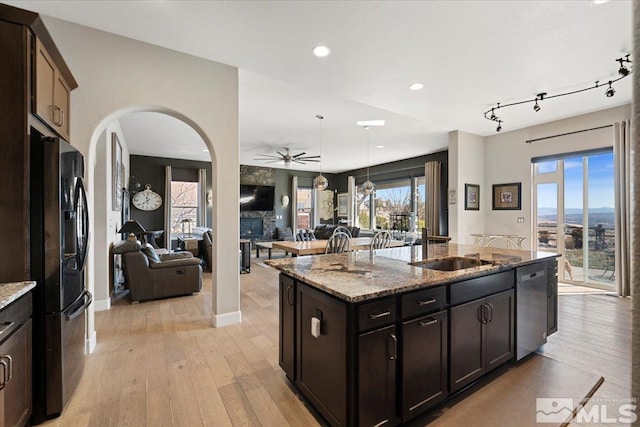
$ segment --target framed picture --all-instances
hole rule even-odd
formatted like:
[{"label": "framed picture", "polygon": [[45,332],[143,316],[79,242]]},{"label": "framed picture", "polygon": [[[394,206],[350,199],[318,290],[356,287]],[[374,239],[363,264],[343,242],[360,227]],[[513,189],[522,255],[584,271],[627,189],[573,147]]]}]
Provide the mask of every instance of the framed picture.
[{"label": "framed picture", "polygon": [[479,210],[480,196],[480,186],[475,184],[465,184],[465,210]]},{"label": "framed picture", "polygon": [[348,214],[348,193],[341,193],[337,195],[337,216],[342,217],[346,217]]},{"label": "framed picture", "polygon": [[120,211],[122,207],[123,170],[122,169],[122,148],[116,133],[112,133],[112,211]]},{"label": "framed picture", "polygon": [[521,210],[521,183],[510,183],[506,184],[493,184],[493,210]]}]

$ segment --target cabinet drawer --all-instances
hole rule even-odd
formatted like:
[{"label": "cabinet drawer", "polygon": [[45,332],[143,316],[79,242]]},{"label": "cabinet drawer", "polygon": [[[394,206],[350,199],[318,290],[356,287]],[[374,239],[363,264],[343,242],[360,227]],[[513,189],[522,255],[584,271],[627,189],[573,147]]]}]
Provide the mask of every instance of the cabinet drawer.
[{"label": "cabinet drawer", "polygon": [[7,338],[14,331],[19,328],[22,323],[32,314],[32,294],[29,292],[0,311],[0,342]]},{"label": "cabinet drawer", "polygon": [[447,306],[446,295],[446,285],[432,289],[428,289],[421,291],[403,295],[401,300],[402,308],[401,314],[403,319],[421,314],[426,314],[438,311]]},{"label": "cabinet drawer", "polygon": [[358,308],[358,330],[361,331],[381,326],[395,322],[397,317],[396,301],[395,297],[384,298],[384,299],[362,304]]},{"label": "cabinet drawer", "polygon": [[515,283],[515,274],[513,270],[503,272],[464,281],[450,285],[450,304],[455,305],[464,303],[496,293],[505,290],[513,288]]}]

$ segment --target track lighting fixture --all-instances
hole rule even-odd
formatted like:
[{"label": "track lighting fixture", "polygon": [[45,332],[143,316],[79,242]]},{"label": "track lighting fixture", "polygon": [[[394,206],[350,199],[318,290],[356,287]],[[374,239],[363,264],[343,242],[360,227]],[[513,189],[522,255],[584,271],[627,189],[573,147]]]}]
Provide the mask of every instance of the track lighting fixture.
[{"label": "track lighting fixture", "polygon": [[608,88],[605,92],[606,97],[613,97],[615,94],[615,90],[612,86],[612,81],[609,81],[609,86]]},{"label": "track lighting fixture", "polygon": [[621,76],[626,76],[630,74],[630,70],[623,64],[632,62],[629,59],[630,54],[626,54],[624,58],[619,58],[615,60],[620,63],[620,66],[618,72]]},{"label": "track lighting fixture", "polygon": [[[498,103],[483,113],[485,119],[493,121],[498,123],[495,131],[500,132],[502,129],[502,119],[495,112],[501,108],[510,107],[532,102],[534,103],[533,110],[536,112],[540,111],[541,107],[539,103],[545,99],[550,99],[579,93],[598,88],[601,86],[598,80],[593,85],[585,88],[551,95],[549,95],[545,92],[538,93],[534,98],[502,105]],[[631,74],[632,70],[628,68],[625,64],[631,64],[632,62],[629,58],[631,54],[628,54],[623,57],[614,60],[620,64],[618,71],[619,77],[608,81],[608,87],[605,92],[606,97],[613,97],[615,94],[615,89],[613,88],[613,84]]]}]

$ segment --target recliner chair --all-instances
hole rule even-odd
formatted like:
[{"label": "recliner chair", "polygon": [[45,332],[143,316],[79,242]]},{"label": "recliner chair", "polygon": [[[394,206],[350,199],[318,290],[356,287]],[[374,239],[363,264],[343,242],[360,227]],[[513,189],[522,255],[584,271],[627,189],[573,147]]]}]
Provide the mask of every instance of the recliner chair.
[{"label": "recliner chair", "polygon": [[202,269],[200,265],[201,260],[188,252],[180,252],[171,254],[157,255],[152,246],[148,244],[138,250],[127,251],[122,254],[126,281],[129,287],[132,303],[148,300],[191,294],[201,291],[202,283]]}]

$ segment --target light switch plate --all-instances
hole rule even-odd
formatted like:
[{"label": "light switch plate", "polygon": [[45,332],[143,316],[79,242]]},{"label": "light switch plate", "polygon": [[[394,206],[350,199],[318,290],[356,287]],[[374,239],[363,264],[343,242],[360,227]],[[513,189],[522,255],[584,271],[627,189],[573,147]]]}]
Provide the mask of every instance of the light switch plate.
[{"label": "light switch plate", "polygon": [[524,223],[524,217],[518,217],[517,220],[518,223]]},{"label": "light switch plate", "polygon": [[451,204],[456,204],[457,198],[455,189],[449,189],[448,192],[448,203]]}]

